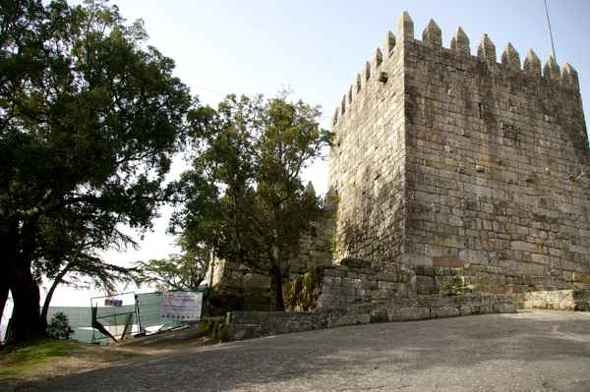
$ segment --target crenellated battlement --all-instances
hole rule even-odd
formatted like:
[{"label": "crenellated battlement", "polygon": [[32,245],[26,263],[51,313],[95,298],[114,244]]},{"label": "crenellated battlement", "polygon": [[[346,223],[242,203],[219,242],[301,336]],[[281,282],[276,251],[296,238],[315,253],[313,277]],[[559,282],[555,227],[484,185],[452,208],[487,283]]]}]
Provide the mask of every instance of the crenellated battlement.
[{"label": "crenellated battlement", "polygon": [[[334,118],[335,139],[330,151],[330,185],[339,197],[335,241],[335,259],[345,265],[368,266],[379,272],[392,273],[400,266],[415,268],[417,272],[434,267],[495,272],[493,276],[484,274],[473,284],[483,291],[514,293],[523,290],[543,291],[547,287],[565,289],[573,287],[580,276],[590,276],[590,176],[590,153],[577,73],[568,63],[560,67],[552,56],[543,64],[532,49],[522,56],[510,42],[500,53],[490,36],[483,34],[473,54],[467,34],[459,27],[445,48],[442,30],[433,19],[428,22],[419,39],[415,38],[413,20],[405,11],[399,19],[395,34],[387,31],[384,43],[364,65],[344,94]],[[412,291],[431,293],[441,288],[438,278],[425,274],[417,278]]]},{"label": "crenellated battlement", "polygon": [[514,77],[517,73],[527,78],[532,83],[538,82],[540,86],[547,86],[551,88],[562,88],[579,90],[579,82],[577,72],[571,64],[565,63],[561,68],[552,56],[549,56],[543,65],[534,51],[530,49],[521,64],[521,56],[510,42],[502,52],[499,62],[495,45],[490,37],[486,33],[482,36],[475,55],[471,54],[470,40],[462,27],[458,27],[451,40],[448,48],[443,46],[443,37],[442,30],[432,18],[422,32],[422,40],[416,39],[414,33],[414,23],[408,12],[403,12],[398,21],[397,30],[397,37],[392,31],[387,31],[383,48],[377,48],[372,59],[367,61],[351,86],[345,94],[333,117],[332,124],[335,125],[350,112],[349,108],[355,103],[355,99],[371,81],[375,80],[386,84],[389,74],[380,70],[384,62],[388,61],[392,56],[403,56],[405,48],[411,44],[423,46],[432,50],[439,50],[456,57],[458,61],[484,65],[490,70],[489,74],[495,77]]}]

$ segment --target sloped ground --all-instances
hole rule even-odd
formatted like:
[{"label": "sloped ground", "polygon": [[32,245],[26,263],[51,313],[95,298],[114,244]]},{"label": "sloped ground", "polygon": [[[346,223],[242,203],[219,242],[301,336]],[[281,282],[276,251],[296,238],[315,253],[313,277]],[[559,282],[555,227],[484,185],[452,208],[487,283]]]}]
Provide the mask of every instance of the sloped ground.
[{"label": "sloped ground", "polygon": [[80,373],[107,367],[124,365],[146,359],[150,357],[163,357],[167,355],[175,355],[195,347],[214,343],[198,328],[188,328],[183,330],[171,331],[155,335],[128,340],[116,345],[101,346],[73,341],[66,341],[44,340],[25,346],[14,348],[6,348],[0,352],[0,391],[17,389],[19,385],[27,382],[44,381],[57,377]]},{"label": "sloped ground", "polygon": [[590,391],[590,313],[537,311],[517,314],[495,314],[413,322],[374,324],[284,335],[203,347],[182,349],[176,355],[138,360],[116,366],[20,387],[19,391],[190,391],[236,390],[241,391],[477,391]]},{"label": "sloped ground", "polygon": [[86,344],[78,343],[74,341],[60,341],[46,340],[30,345],[0,352],[0,390],[10,389],[15,385],[24,381],[43,380],[52,377],[105,367],[115,362],[134,358],[140,353],[129,350],[123,350],[116,348],[109,348]]}]

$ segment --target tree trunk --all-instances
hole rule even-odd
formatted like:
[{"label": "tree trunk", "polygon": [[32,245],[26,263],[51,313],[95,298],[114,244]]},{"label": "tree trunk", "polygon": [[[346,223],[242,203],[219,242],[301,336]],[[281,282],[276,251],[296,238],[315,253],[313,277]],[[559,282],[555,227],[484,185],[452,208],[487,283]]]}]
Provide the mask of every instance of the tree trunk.
[{"label": "tree trunk", "polygon": [[0,248],[3,267],[2,272],[4,281],[7,285],[12,295],[13,303],[13,309],[11,323],[11,343],[18,343],[36,339],[44,335],[44,329],[40,321],[39,288],[31,272],[30,248],[29,243],[32,239],[33,235],[28,235],[23,238],[19,234],[19,225],[16,219],[0,221],[0,235],[1,241]]},{"label": "tree trunk", "polygon": [[41,322],[39,302],[40,302],[39,288],[32,275],[29,264],[26,264],[13,269],[14,273],[10,283],[10,288],[12,295],[14,304],[13,313],[13,342],[18,343],[36,339],[44,335],[44,330]]},{"label": "tree trunk", "polygon": [[[270,249],[270,254],[272,262],[271,267],[271,294],[274,298],[271,299],[272,309],[276,311],[284,311],[285,309],[283,294],[283,274],[281,269],[280,256],[280,250],[278,245],[278,231],[275,227],[272,231],[273,235],[273,242]],[[274,209],[277,211],[278,207]]]},{"label": "tree trunk", "polygon": [[36,236],[36,231],[38,216],[33,216],[19,223],[16,219],[12,223],[9,236],[15,239],[7,261],[8,281],[14,304],[12,319],[13,332],[12,337],[12,342],[19,343],[34,340],[45,335],[45,330],[40,318],[40,298],[39,287],[31,272],[32,262],[32,254],[35,248]]},{"label": "tree trunk", "polygon": [[47,314],[49,311],[49,306],[51,303],[51,299],[56,288],[62,281],[64,277],[71,270],[75,263],[75,261],[70,261],[55,277],[51,286],[45,297],[45,301],[43,303],[43,308],[41,311],[41,322],[44,326],[44,328],[47,328]]},{"label": "tree trunk", "polygon": [[47,318],[48,310],[53,295],[57,287],[62,281],[65,276],[70,270],[74,263],[70,262],[58,273],[53,281],[51,286],[45,298],[41,313],[41,322],[44,328],[48,327],[47,326]]},{"label": "tree trunk", "polygon": [[0,318],[2,317],[10,289],[9,282],[9,275],[16,256],[16,240],[14,237],[14,230],[15,226],[10,224],[3,216],[0,216],[0,264],[2,267],[0,274]]},{"label": "tree trunk", "polygon": [[273,301],[272,302],[272,309],[276,311],[284,311],[285,309],[283,294],[283,275],[278,267],[273,267],[271,270],[271,293]]},{"label": "tree trunk", "polygon": [[4,313],[4,310],[8,296],[9,292],[9,288],[7,283],[4,278],[0,278],[0,320],[1,320]]}]

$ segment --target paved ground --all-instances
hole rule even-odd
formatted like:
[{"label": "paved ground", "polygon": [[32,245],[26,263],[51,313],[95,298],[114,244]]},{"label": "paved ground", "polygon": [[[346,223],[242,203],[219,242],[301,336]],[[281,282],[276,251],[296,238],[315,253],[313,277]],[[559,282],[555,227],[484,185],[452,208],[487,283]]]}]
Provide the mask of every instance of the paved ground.
[{"label": "paved ground", "polygon": [[47,383],[41,383],[18,389],[25,391],[279,391],[573,391],[590,391],[590,313],[536,312],[505,315],[488,315],[414,322],[376,324],[293,334],[198,348],[181,354],[66,377]]}]

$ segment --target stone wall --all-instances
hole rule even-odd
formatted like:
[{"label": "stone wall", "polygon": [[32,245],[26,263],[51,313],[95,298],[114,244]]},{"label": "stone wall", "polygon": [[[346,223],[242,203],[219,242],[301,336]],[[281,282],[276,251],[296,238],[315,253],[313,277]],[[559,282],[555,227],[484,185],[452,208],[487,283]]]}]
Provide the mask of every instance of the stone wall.
[{"label": "stone wall", "polygon": [[270,279],[268,275],[255,272],[245,266],[235,263],[228,262],[227,260],[215,259],[210,266],[209,274],[211,274],[209,283],[214,290],[214,295],[210,299],[212,310],[214,314],[223,314],[229,310],[266,310],[270,309]]},{"label": "stone wall", "polygon": [[590,288],[585,289],[572,289],[562,290],[526,292],[521,295],[515,296],[516,302],[520,308],[529,309],[548,309],[557,310],[580,311],[590,311]]},{"label": "stone wall", "polygon": [[[227,309],[242,310],[269,310],[271,306],[271,282],[270,275],[252,269],[247,266],[225,260],[216,259],[210,266],[210,284],[215,290],[219,300]],[[300,252],[289,261],[289,273],[291,278],[320,267],[326,267],[332,265],[332,251],[335,226],[335,206],[330,199],[330,195],[326,195],[322,214],[316,221],[312,223],[310,228],[302,237],[300,241]]]},{"label": "stone wall", "polygon": [[[405,69],[407,155],[406,172],[408,199],[405,252],[411,262],[436,266],[450,263],[492,266],[509,275],[522,275],[526,278],[542,277],[535,287],[566,286],[572,279],[574,272],[590,272],[590,209],[588,180],[576,181],[581,171],[590,169],[586,130],[577,81],[571,67],[565,65],[563,75],[554,61],[549,59],[542,77],[540,60],[530,51],[524,63],[529,66],[522,71],[518,53],[509,45],[502,54],[502,64],[496,63],[495,46],[485,36],[476,57],[458,49],[446,49],[431,40],[407,42],[404,61]],[[435,28],[431,23],[426,32]]]},{"label": "stone wall", "polygon": [[362,260],[376,268],[389,267],[397,262],[402,252],[404,205],[404,166],[405,144],[403,98],[403,61],[402,50],[392,33],[387,33],[384,50],[377,49],[374,58],[363,66],[354,83],[343,97],[334,117],[335,127],[335,141],[329,157],[331,186],[337,190],[338,198],[337,228],[335,254],[336,260],[351,259]]},{"label": "stone wall", "polygon": [[226,319],[229,339],[234,340],[287,333],[350,325],[364,324],[380,322],[417,320],[489,313],[514,312],[515,308],[511,298],[507,296],[497,295],[467,295],[455,297],[423,296],[412,299],[392,299],[379,305],[363,304],[348,306],[344,309],[336,309],[305,313],[293,312],[229,312]]},{"label": "stone wall", "polygon": [[[329,205],[324,207],[322,215],[314,222],[313,222],[309,231],[303,235],[300,241],[300,250],[298,254],[289,261],[290,269],[290,274],[301,274],[319,267],[328,266],[332,264],[332,254],[333,240],[335,228],[335,213],[334,206]],[[327,194],[326,198],[330,197]]]},{"label": "stone wall", "polygon": [[[443,294],[440,289],[461,281],[464,289],[484,293],[514,293],[576,288],[589,278],[590,272],[590,155],[576,71],[567,63],[561,69],[551,57],[543,67],[534,52],[530,51],[521,67],[520,56],[510,44],[504,51],[498,64],[494,43],[485,35],[475,56],[471,56],[468,36],[459,28],[448,49],[442,46],[442,32],[432,20],[424,30],[421,41],[415,39],[413,21],[405,12],[400,19],[397,39],[388,32],[385,49],[379,51],[344,97],[334,118],[335,144],[331,152],[331,184],[338,193],[340,203],[337,218],[337,260],[351,259],[375,271],[397,270],[394,265],[406,265],[416,270],[416,291]],[[434,275],[428,268],[448,268],[449,275]]]},{"label": "stone wall", "polygon": [[378,272],[367,268],[342,265],[323,269],[320,284],[320,294],[317,301],[317,308],[323,310],[344,309],[361,304],[372,304],[383,303],[398,298],[407,298],[415,294],[415,280],[413,271],[406,270],[401,266],[396,266],[397,270],[391,270],[387,272]]},{"label": "stone wall", "polygon": [[[233,311],[227,314],[226,325],[228,338],[233,340],[343,326],[381,322],[419,320],[493,313],[511,313],[520,308],[530,309],[535,308],[561,310],[575,310],[590,311],[590,285],[578,289],[535,291],[529,291],[524,287],[506,282],[507,276],[490,268],[440,267],[421,266],[409,269],[400,264],[398,271],[386,273],[357,265],[345,264],[323,268],[320,275],[317,305],[313,311],[295,312]],[[489,281],[492,288],[482,288],[473,282]],[[505,293],[505,287],[511,287],[511,292]],[[496,290],[500,293],[489,293]]]},{"label": "stone wall", "polygon": [[[431,20],[422,34],[422,41],[415,38],[413,20],[404,12],[399,22],[397,37],[388,31],[384,45],[361,69],[339,103],[333,119],[335,138],[330,154],[330,184],[337,196],[335,227],[331,217],[317,223],[310,234],[302,238],[303,250],[293,262],[292,273],[299,274],[324,266],[315,313],[345,312],[346,317],[390,320],[464,314],[509,309],[508,297],[518,306],[564,309],[586,309],[590,272],[590,156],[576,70],[567,63],[561,69],[551,57],[544,66],[531,50],[521,64],[518,52],[509,43],[497,62],[496,47],[485,34],[475,56],[471,55],[469,39],[460,27],[452,38],[450,48],[443,47],[441,29]],[[226,266],[228,280],[241,291],[246,286],[269,291],[268,277],[254,275],[241,266]],[[334,323],[319,316],[286,316],[285,324],[298,324],[301,317],[313,325]],[[333,256],[337,265],[330,267]]]}]

